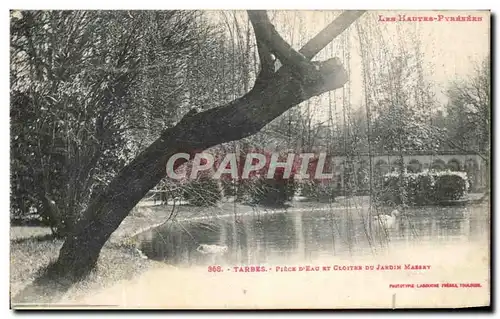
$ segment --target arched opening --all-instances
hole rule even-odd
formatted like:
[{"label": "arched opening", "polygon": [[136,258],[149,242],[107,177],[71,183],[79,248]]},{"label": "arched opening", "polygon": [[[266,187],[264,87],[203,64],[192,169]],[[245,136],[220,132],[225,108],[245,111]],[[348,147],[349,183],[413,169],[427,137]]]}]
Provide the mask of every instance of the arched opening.
[{"label": "arched opening", "polygon": [[381,176],[388,173],[389,172],[389,168],[387,164],[388,163],[383,160],[378,160],[375,164],[375,169],[374,169],[376,177],[377,176]]},{"label": "arched opening", "polygon": [[382,181],[382,177],[389,172],[389,167],[387,163],[383,160],[379,159],[375,164],[374,169],[374,173],[375,185],[379,185]]},{"label": "arched opening", "polygon": [[422,171],[422,164],[416,159],[411,159],[407,167],[407,171],[411,173],[417,173]]},{"label": "arched opening", "polygon": [[401,167],[404,166],[404,163],[402,159],[401,158],[397,158],[399,159],[394,160],[391,165],[391,171],[394,172],[400,171]]},{"label": "arched opening", "polygon": [[441,171],[446,169],[446,164],[443,160],[439,159],[437,159],[433,161],[430,168],[432,170]]},{"label": "arched opening", "polygon": [[353,189],[355,186],[355,171],[354,164],[351,160],[347,160],[342,163],[343,169],[343,187],[346,193],[346,194],[350,194]]},{"label": "arched opening", "polygon": [[340,191],[342,188],[343,181],[342,179],[342,175],[341,173],[337,173],[336,175],[335,184],[336,182],[336,187],[337,191]]},{"label": "arched opening", "polygon": [[358,191],[364,191],[368,189],[369,179],[369,168],[367,162],[363,160],[359,162],[359,166],[356,173]]},{"label": "arched opening", "polygon": [[473,159],[469,159],[465,161],[464,165],[464,169],[467,174],[469,183],[469,189],[472,193],[473,192],[477,191],[479,182],[479,167],[477,162]]},{"label": "arched opening", "polygon": [[459,171],[461,170],[461,166],[460,161],[454,158],[450,160],[449,159],[447,166],[448,169],[452,171]]}]

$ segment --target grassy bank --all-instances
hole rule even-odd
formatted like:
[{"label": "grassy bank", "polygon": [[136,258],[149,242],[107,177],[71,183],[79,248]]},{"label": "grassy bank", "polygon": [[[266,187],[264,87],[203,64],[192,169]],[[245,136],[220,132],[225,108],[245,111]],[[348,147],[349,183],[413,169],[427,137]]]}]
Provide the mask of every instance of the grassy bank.
[{"label": "grassy bank", "polygon": [[[172,206],[154,206],[149,203],[140,203],[121,224],[108,241],[101,252],[97,268],[85,281],[78,283],[67,292],[64,298],[69,300],[77,298],[91,291],[105,288],[124,280],[129,280],[138,276],[149,269],[170,267],[163,263],[141,258],[139,254],[135,249],[135,243],[130,239],[133,235],[163,222],[172,214]],[[35,279],[39,272],[43,269],[52,261],[56,259],[63,242],[62,240],[52,238],[50,228],[37,226],[13,226],[10,230],[10,292],[13,297]],[[179,206],[175,208],[174,215],[181,219],[204,216],[208,217],[226,214],[233,212],[235,208],[234,203],[225,203],[217,207],[205,207]],[[244,213],[253,210],[249,206],[237,205],[238,212]]]},{"label": "grassy bank", "polygon": [[[134,248],[134,244],[126,240],[141,228],[161,221],[165,219],[165,214],[159,209],[137,207],[124,221],[106,244],[101,252],[97,268],[86,280],[78,283],[67,292],[63,299],[73,299],[86,294],[90,291],[103,289],[124,280],[129,280],[148,270],[160,267],[166,267],[165,264],[142,258]],[[62,240],[53,238],[49,227],[15,226],[10,228],[10,292],[13,297],[36,278],[39,272],[43,269],[52,261],[56,259],[63,242]]]},{"label": "grassy bank", "polygon": [[[145,259],[141,259],[138,254],[134,254],[132,250],[125,248],[106,246],[102,251],[99,261],[98,266],[88,279],[75,285],[67,294],[74,297],[84,294],[90,290],[98,290],[112,285],[122,280],[131,279],[145,271],[151,269],[160,265],[160,263]],[[11,242],[10,275],[10,287],[11,297],[14,296],[35,279],[39,271],[47,266],[49,262],[57,258],[59,250],[62,244],[61,240],[33,237]]]},{"label": "grassy bank", "polygon": [[[140,277],[144,273],[154,269],[164,269],[169,266],[163,263],[141,258],[140,254],[135,249],[134,235],[149,228],[164,222],[172,215],[172,206],[155,206],[150,203],[141,203],[121,224],[108,241],[102,251],[97,268],[88,279],[77,284],[66,293],[64,300],[73,300],[90,292],[107,288],[120,282]],[[38,272],[45,267],[53,260],[57,258],[62,241],[53,239],[50,235],[50,229],[46,227],[31,227],[16,226],[11,228],[11,258],[10,262],[11,296],[15,295],[36,278]],[[173,214],[180,220],[194,218],[210,218],[238,214],[248,214],[281,211],[285,208],[271,208],[254,207],[231,203],[224,203],[215,207],[176,206]],[[366,208],[369,203],[368,197],[356,197],[351,199],[338,198],[337,202],[330,205],[310,202],[298,202],[286,208],[287,211],[300,210],[308,211],[330,209],[339,213],[344,212],[345,207],[351,207],[350,212],[354,212],[361,208]]]}]

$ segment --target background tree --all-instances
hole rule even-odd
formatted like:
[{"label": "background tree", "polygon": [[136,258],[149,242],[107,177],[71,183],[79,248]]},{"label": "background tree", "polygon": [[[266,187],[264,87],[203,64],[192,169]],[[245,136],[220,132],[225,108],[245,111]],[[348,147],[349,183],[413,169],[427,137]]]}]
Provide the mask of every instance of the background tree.
[{"label": "background tree", "polygon": [[486,181],[486,188],[489,192],[490,186],[490,173],[491,131],[491,67],[490,56],[487,56],[481,63],[475,64],[473,76],[467,79],[460,79],[452,82],[447,92],[449,102],[446,109],[447,115],[445,120],[447,133],[443,139],[448,146],[452,149],[468,152],[473,152],[479,155],[483,160],[486,166],[484,177]]},{"label": "background tree", "polygon": [[479,152],[487,158],[490,151],[491,107],[491,89],[490,58],[488,55],[481,63],[475,65],[473,76],[467,79],[460,79],[452,82],[447,91],[447,95],[449,99],[447,110],[447,120],[448,137],[454,146],[466,150]]},{"label": "background tree", "polygon": [[39,212],[52,228],[55,234],[63,237],[68,234],[77,217],[127,162],[151,140],[152,130],[172,126],[183,105],[182,82],[176,75],[187,66],[186,53],[196,54],[199,39],[204,39],[211,33],[205,28],[196,28],[195,23],[200,17],[200,13],[184,11],[153,12],[97,11],[24,11],[12,19],[11,44],[11,142],[12,200],[12,212],[16,215],[25,215],[32,211]]},{"label": "background tree", "polygon": [[382,73],[380,85],[383,87],[382,92],[387,92],[388,96],[380,99],[373,109],[373,122],[372,126],[373,140],[375,148],[383,152],[395,153],[412,151],[435,150],[439,148],[439,140],[434,137],[439,134],[437,128],[431,125],[432,108],[436,105],[434,101],[430,100],[422,102],[415,98],[421,93],[414,91],[422,85],[411,78],[415,75],[416,63],[407,56],[399,56],[390,61],[387,73]]},{"label": "background tree", "polygon": [[[361,16],[364,12],[348,11],[343,13],[297,51],[290,46],[275,29],[265,12],[249,10],[248,14],[253,27],[260,60],[260,70],[253,87],[242,96],[229,102],[202,112],[189,111],[172,127],[163,128],[158,138],[120,170],[118,174],[100,191],[95,196],[76,219],[60,251],[58,260],[49,266],[44,275],[34,282],[20,297],[30,295],[25,292],[42,287],[48,283],[58,283],[59,289],[66,289],[76,280],[83,278],[96,264],[102,247],[129,212],[166,174],[166,162],[173,154],[181,152],[192,154],[219,144],[241,139],[256,133],[270,122],[289,109],[310,98],[341,87],[347,82],[347,74],[338,58],[333,58],[323,61],[310,61],[313,57]],[[114,59],[104,56],[104,63],[121,63],[124,49],[139,42],[129,32],[148,32],[133,24],[131,27],[123,30],[124,39],[113,33],[109,34],[110,41],[121,39],[118,54]],[[132,63],[126,67],[119,64],[120,70],[136,70],[140,53],[125,61]],[[126,105],[110,94],[111,98],[103,103],[103,107],[119,107]],[[184,35],[195,27],[188,27],[182,32],[172,32],[171,36]],[[274,69],[274,55],[283,66],[278,70]],[[125,83],[121,83],[115,90],[129,91],[122,88]],[[159,67],[164,70],[168,70],[168,63]],[[22,30],[29,30],[32,26],[24,26]],[[166,40],[170,38],[163,34],[162,39]],[[186,26],[182,22],[173,25]],[[131,73],[122,71],[121,76]],[[124,82],[129,85],[133,80]],[[104,45],[105,51],[110,49]],[[39,67],[36,63],[34,69]]]}]

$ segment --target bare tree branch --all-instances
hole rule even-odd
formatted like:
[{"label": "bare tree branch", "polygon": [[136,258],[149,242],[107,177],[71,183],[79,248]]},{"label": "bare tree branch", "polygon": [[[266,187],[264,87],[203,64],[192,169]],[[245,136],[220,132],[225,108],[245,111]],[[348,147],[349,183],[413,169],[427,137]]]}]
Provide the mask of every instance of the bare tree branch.
[{"label": "bare tree branch", "polygon": [[[274,67],[275,59],[271,52],[265,44],[257,39],[257,32],[256,35],[256,42],[259,56],[260,64],[260,71],[258,76],[256,82],[261,82],[265,80],[270,78],[274,72]],[[251,23],[254,30],[258,30],[258,25],[255,25],[258,23],[257,19],[252,18],[252,14],[249,14],[249,19]]]},{"label": "bare tree branch", "polygon": [[259,55],[261,69],[258,76],[258,80],[262,79],[266,79],[270,77],[274,72],[274,66],[275,60],[272,55],[271,53],[265,44],[259,41],[257,41],[257,47]]},{"label": "bare tree branch", "polygon": [[249,10],[248,15],[254,29],[257,44],[261,46],[261,50],[259,50],[259,54],[264,53],[264,57],[268,63],[268,54],[262,51],[262,45],[268,48],[270,52],[274,53],[283,65],[287,65],[293,69],[297,70],[300,74],[304,74],[313,66],[308,61],[305,56],[293,49],[281,36],[270,21],[265,11],[255,11]]},{"label": "bare tree branch", "polygon": [[[269,69],[272,65],[270,61],[271,57],[269,53],[274,53],[285,67],[286,65],[303,82],[315,82],[319,80],[325,80],[326,68],[333,72],[328,75],[330,82],[335,83],[333,86],[338,87],[344,84],[347,80],[344,68],[338,59],[332,59],[319,63],[310,61],[310,59],[336,37],[349,27],[352,23],[364,13],[364,11],[347,11],[342,14],[316,36],[307,43],[299,52],[292,48],[280,35],[270,21],[265,11],[256,11],[248,10],[248,16],[253,26],[261,60],[261,64],[266,76],[271,75]],[[257,83],[262,79],[264,75],[259,75]]]},{"label": "bare tree branch", "polygon": [[325,47],[329,43],[343,32],[362,15],[366,12],[362,10],[360,11],[345,11],[341,14],[331,23],[320,32],[312,39],[305,44],[299,51],[302,55],[309,59],[311,59]]}]

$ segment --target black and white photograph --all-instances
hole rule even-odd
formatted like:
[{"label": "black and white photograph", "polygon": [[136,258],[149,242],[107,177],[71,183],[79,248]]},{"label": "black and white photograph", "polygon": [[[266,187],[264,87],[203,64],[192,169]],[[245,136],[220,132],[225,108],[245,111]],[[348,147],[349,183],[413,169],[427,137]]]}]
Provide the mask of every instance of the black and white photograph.
[{"label": "black and white photograph", "polygon": [[179,10],[32,10],[12,8],[9,12],[10,220],[10,308],[16,309],[397,309],[486,307],[491,305],[491,86],[491,13],[487,10]]}]

